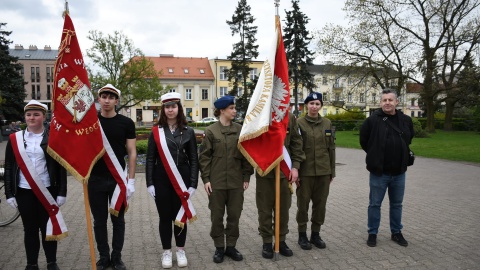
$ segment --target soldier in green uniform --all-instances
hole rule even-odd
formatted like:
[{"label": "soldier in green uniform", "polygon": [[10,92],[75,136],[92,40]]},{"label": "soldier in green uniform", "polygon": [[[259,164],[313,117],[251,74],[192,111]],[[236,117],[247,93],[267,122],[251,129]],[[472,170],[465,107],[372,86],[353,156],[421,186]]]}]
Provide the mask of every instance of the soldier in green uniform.
[{"label": "soldier in green uniform", "polygon": [[[305,99],[304,103],[307,108],[307,115],[301,118],[297,121],[303,141],[303,147],[306,157],[305,161],[301,163],[299,172],[300,184],[296,191],[297,197],[297,219],[299,235],[298,243],[302,249],[307,250],[311,249],[313,244],[318,248],[325,248],[327,244],[320,238],[320,229],[324,222],[326,209],[326,205],[330,184],[335,176],[335,142],[334,131],[330,120],[320,116],[319,111],[323,105],[322,97],[321,93],[313,92]],[[308,213],[310,201],[312,201],[311,232],[310,242],[306,235],[308,218]]]},{"label": "soldier in green uniform", "polygon": [[[293,253],[286,243],[286,235],[288,232],[289,211],[291,204],[291,184],[298,181],[298,171],[301,162],[305,161],[305,155],[303,151],[302,140],[298,132],[298,126],[295,118],[293,114],[289,113],[289,122],[286,136],[284,144],[290,156],[292,166],[290,175],[286,177],[281,173],[280,186],[280,238],[279,253],[288,257],[293,255]],[[275,208],[275,172],[273,171],[263,177],[256,173],[256,201],[258,212],[258,217],[259,225],[258,229],[263,241],[262,257],[267,258],[273,258],[274,254],[273,255],[272,239],[274,235],[274,221],[273,223]]]},{"label": "soldier in green uniform", "polygon": [[[214,105],[216,109],[214,114],[220,120],[206,128],[199,159],[201,174],[205,189],[209,197],[209,208],[211,212],[211,219],[212,225],[210,234],[214,242],[216,250],[212,260],[216,263],[222,263],[225,255],[237,261],[243,260],[242,254],[235,248],[239,235],[239,221],[243,207],[244,195],[244,191],[248,188],[251,174],[253,174],[253,168],[248,162],[237,148],[237,144],[242,126],[232,121],[236,115],[234,100],[234,96],[225,96],[215,101]],[[225,209],[227,213],[226,225],[224,225],[224,217]]]}]

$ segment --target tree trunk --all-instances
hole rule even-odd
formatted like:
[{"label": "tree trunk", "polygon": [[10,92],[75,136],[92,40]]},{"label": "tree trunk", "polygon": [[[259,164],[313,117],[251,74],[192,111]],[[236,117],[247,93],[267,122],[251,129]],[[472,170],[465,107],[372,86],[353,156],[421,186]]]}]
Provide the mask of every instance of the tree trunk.
[{"label": "tree trunk", "polygon": [[448,99],[446,101],[446,107],[444,124],[443,130],[449,131],[453,130],[453,112],[455,105],[455,101]]}]

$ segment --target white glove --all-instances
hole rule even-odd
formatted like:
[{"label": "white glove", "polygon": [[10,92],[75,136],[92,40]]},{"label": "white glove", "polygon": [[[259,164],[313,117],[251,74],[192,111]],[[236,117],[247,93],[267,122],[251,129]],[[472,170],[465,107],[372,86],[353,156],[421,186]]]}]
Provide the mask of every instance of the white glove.
[{"label": "white glove", "polygon": [[190,199],[194,197],[193,196],[195,193],[196,189],[192,187],[189,187],[188,189],[188,193],[191,195],[189,197]]},{"label": "white glove", "polygon": [[7,202],[12,208],[17,209],[18,207],[17,201],[16,201],[15,197],[13,197],[8,199],[7,198]]},{"label": "white glove", "polygon": [[153,198],[155,199],[155,189],[153,185],[151,185],[147,187],[147,190],[148,192],[152,197]]},{"label": "white glove", "polygon": [[59,207],[60,207],[65,204],[66,200],[66,197],[61,196],[57,196],[56,202]]},{"label": "white glove", "polygon": [[127,200],[128,200],[132,197],[134,192],[135,192],[135,186],[134,188],[135,180],[136,179],[128,179],[128,182],[126,186],[127,192]]}]

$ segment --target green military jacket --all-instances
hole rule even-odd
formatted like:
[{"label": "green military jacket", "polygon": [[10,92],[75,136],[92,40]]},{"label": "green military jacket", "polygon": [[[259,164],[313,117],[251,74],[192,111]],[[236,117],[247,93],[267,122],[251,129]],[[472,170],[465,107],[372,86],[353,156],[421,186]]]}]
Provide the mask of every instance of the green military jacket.
[{"label": "green military jacket", "polygon": [[249,182],[251,173],[253,175],[253,168],[239,150],[237,146],[241,128],[241,124],[233,123],[229,126],[223,126],[219,121],[206,128],[203,141],[200,150],[199,161],[202,181],[205,183],[211,183],[212,189],[230,189],[243,188],[243,182]]},{"label": "green military jacket", "polygon": [[303,140],[303,147],[306,157],[305,161],[301,164],[299,174],[300,177],[305,176],[315,176],[330,175],[335,178],[335,144],[334,131],[330,120],[319,115],[318,118],[312,118],[307,115],[306,116],[298,119],[299,132]]},{"label": "green military jacket", "polygon": [[[289,113],[289,122],[287,130],[286,137],[284,141],[284,144],[290,156],[292,163],[292,168],[300,169],[300,165],[305,159],[305,154],[303,150],[303,143],[302,138],[298,132],[299,130],[295,117],[292,113]],[[274,169],[263,178],[275,178],[275,170]],[[285,177],[283,173],[280,173],[281,177],[283,178]],[[261,177],[257,172],[255,177]]]}]

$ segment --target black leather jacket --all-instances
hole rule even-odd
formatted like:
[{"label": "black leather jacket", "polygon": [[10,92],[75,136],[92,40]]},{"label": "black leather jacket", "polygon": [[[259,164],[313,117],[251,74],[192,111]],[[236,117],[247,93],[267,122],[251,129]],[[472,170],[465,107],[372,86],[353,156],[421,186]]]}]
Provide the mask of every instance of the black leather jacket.
[{"label": "black leather jacket", "polygon": [[[66,170],[56,161],[48,154],[46,150],[48,145],[48,139],[49,131],[46,129],[40,145],[44,152],[45,158],[46,158],[47,168],[49,174],[51,187],[54,187],[57,194],[51,194],[57,196],[61,196],[66,197],[67,193],[67,179]],[[19,182],[20,177],[19,176],[20,170],[18,165],[14,154],[12,145],[10,140],[9,140],[6,147],[5,158],[5,194],[7,199],[15,196]],[[18,132],[24,132],[23,130]]]},{"label": "black leather jacket", "polygon": [[[192,187],[196,189],[198,184],[198,174],[199,170],[196,139],[194,130],[190,127],[185,127],[181,130],[177,129],[173,135],[169,130],[168,127],[164,127],[167,144],[173,159],[174,160],[187,188]],[[148,147],[146,159],[146,182],[147,186],[153,185],[157,181],[170,181],[167,175],[164,167],[159,155],[157,146],[152,133],[151,132],[148,142]]]}]

